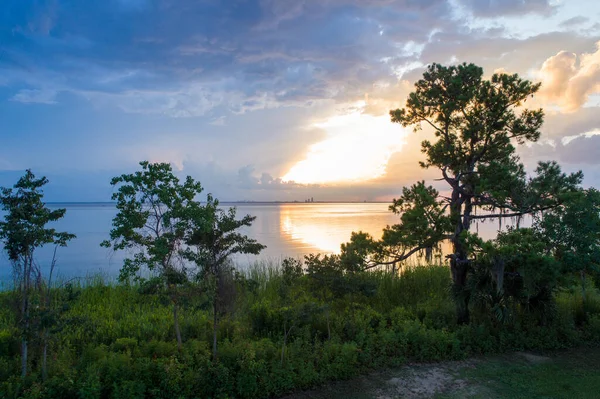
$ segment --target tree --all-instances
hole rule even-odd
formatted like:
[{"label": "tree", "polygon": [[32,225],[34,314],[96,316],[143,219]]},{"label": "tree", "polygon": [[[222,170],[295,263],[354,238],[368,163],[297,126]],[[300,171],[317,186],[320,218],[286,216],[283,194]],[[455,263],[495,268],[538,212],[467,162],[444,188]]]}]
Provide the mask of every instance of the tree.
[{"label": "tree", "polygon": [[430,254],[432,249],[442,240],[449,237],[447,232],[451,227],[450,219],[446,212],[447,207],[439,197],[439,192],[432,187],[426,186],[424,180],[409,187],[403,188],[403,195],[398,199],[394,199],[393,203],[389,208],[392,212],[400,216],[400,223],[384,228],[381,240],[375,240],[367,233],[360,232],[352,234],[351,241],[341,245],[341,259],[351,270],[367,269],[383,265],[394,265],[407,259],[416,253],[425,250]]},{"label": "tree", "polygon": [[209,194],[205,205],[200,208],[196,208],[190,211],[190,228],[186,235],[185,242],[188,247],[185,252],[185,257],[196,264],[200,270],[199,277],[207,283],[211,288],[213,311],[213,359],[217,360],[217,334],[220,308],[223,301],[226,297],[224,293],[227,274],[230,270],[230,256],[236,254],[257,254],[266,247],[238,231],[244,227],[249,227],[256,218],[247,214],[241,219],[236,219],[236,208],[223,209],[219,207],[219,201]]},{"label": "tree", "polygon": [[126,281],[132,278],[139,278],[139,272],[145,268],[156,274],[159,281],[166,289],[173,306],[173,315],[175,335],[180,350],[182,343],[178,314],[179,308],[179,287],[188,281],[189,266],[182,257],[182,248],[190,223],[190,215],[194,214],[201,206],[194,198],[203,191],[201,185],[188,176],[182,184],[174,174],[169,163],[151,163],[144,161],[139,163],[143,170],[131,174],[124,174],[111,180],[111,185],[118,186],[118,190],[112,195],[112,199],[117,201],[116,205],[118,212],[113,221],[113,228],[110,232],[110,241],[104,241],[101,245],[118,250],[138,250],[132,257],[126,259],[120,273],[120,280]]},{"label": "tree", "polygon": [[544,237],[539,230],[532,228],[511,228],[504,232],[499,232],[496,239],[485,241],[474,234],[469,234],[464,241],[470,252],[474,254],[466,291],[472,299],[474,308],[486,310],[495,315],[497,320],[504,323],[510,322],[518,307],[526,309],[530,312],[536,312],[543,324],[554,315],[554,300],[552,293],[559,280],[561,270],[556,259],[545,251]]},{"label": "tree", "polygon": [[591,188],[576,193],[569,201],[537,218],[535,225],[545,239],[547,252],[555,256],[563,265],[566,272],[578,272],[581,280],[582,294],[584,302],[586,298],[585,286],[586,282],[586,275],[591,272],[600,273],[600,192],[595,189]]},{"label": "tree", "polygon": [[[4,221],[0,222],[0,237],[4,242],[4,248],[13,266],[17,290],[20,297],[20,325],[22,333],[21,342],[21,373],[24,378],[27,374],[28,356],[28,345],[31,335],[31,308],[30,303],[34,288],[42,286],[42,276],[40,268],[34,256],[37,249],[45,245],[65,246],[75,235],[64,232],[59,232],[52,228],[48,228],[47,224],[61,219],[66,214],[66,209],[59,209],[51,210],[43,203],[43,188],[48,182],[47,177],[36,178],[30,169],[24,174],[12,188],[1,188],[0,201],[2,208],[6,213]],[[45,347],[43,364],[45,364]]]},{"label": "tree", "polygon": [[[449,238],[454,252],[449,256],[459,323],[469,322],[469,297],[466,287],[471,260],[464,239],[474,220],[517,217],[554,208],[563,202],[568,194],[576,189],[582,178],[581,172],[566,176],[555,162],[539,163],[534,177],[528,178],[513,145],[536,141],[539,137],[544,115],[542,110],[517,110],[526,100],[537,92],[540,85],[521,79],[518,75],[495,74],[488,80],[483,79],[483,69],[471,63],[448,67],[433,63],[415,85],[415,90],[409,95],[405,108],[390,111],[392,121],[405,127],[412,126],[416,132],[424,125],[434,132],[434,141],[422,141],[422,151],[427,158],[419,164],[424,168],[436,167],[441,171],[441,180],[448,186],[449,196],[443,196],[431,187],[420,186],[405,191],[392,207],[412,217],[402,218],[400,224],[389,229],[387,242],[378,243],[384,248],[400,247],[403,251],[389,251],[389,257],[400,260],[405,259],[405,255],[420,248],[427,248],[437,241]],[[419,244],[407,238],[414,227],[418,227]]]}]

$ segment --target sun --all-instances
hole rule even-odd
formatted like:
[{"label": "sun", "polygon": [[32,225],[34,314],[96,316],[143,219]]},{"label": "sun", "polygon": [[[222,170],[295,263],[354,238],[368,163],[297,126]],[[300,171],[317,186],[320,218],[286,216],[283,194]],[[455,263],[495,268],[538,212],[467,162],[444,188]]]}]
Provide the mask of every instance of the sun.
[{"label": "sun", "polygon": [[358,112],[349,114],[334,116],[322,123],[317,123],[312,126],[325,130],[328,134],[326,139],[311,146],[305,158],[297,163],[282,177],[282,181],[304,184],[314,184],[337,183],[366,181],[380,177],[385,174],[388,161],[393,153],[400,151],[405,142],[406,132],[399,126],[390,122],[389,116],[373,116]]}]

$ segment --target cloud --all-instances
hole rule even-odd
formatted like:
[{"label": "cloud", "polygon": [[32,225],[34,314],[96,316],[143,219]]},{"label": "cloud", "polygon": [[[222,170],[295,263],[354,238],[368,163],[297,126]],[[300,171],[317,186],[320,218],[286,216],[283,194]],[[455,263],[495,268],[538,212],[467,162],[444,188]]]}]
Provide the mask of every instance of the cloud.
[{"label": "cloud", "polygon": [[495,17],[509,15],[520,15],[529,13],[533,13],[545,15],[550,15],[557,9],[551,0],[459,0],[459,2],[469,9],[475,16],[482,17]]},{"label": "cloud", "polygon": [[[45,40],[22,32],[6,39],[9,58],[20,65],[20,69],[10,68],[6,77],[14,84],[27,84],[37,90],[42,82],[52,81],[57,89],[82,96],[95,104],[116,105],[126,112],[187,117],[201,116],[223,105],[236,113],[285,106],[305,106],[327,98],[345,102],[363,94],[375,80],[394,82],[397,59],[401,66],[407,62],[394,56],[386,62],[380,60],[396,53],[400,43],[408,40],[418,44],[427,41],[432,29],[450,26],[447,16],[451,6],[445,1],[386,1],[362,2],[353,0],[305,1],[293,2],[271,1],[219,2],[212,4],[187,0],[178,3],[176,8],[169,0],[161,0],[152,3],[139,0],[119,0],[119,9],[140,11],[139,16],[132,20],[129,13],[115,13],[109,1],[80,8],[76,16],[69,7],[58,7],[54,18],[58,23]],[[110,20],[111,30],[104,29],[106,20]],[[26,21],[27,10],[23,9],[22,18]]]},{"label": "cloud", "polygon": [[560,23],[560,27],[568,28],[582,25],[589,21],[589,18],[584,16],[576,16],[571,18],[570,18]]},{"label": "cloud", "polygon": [[[312,196],[321,199],[370,199],[391,197],[416,179],[438,177],[435,172],[419,169],[420,143],[426,133],[409,134],[400,151],[385,151],[385,174],[369,181],[325,186],[286,184],[280,179],[309,154],[313,145],[333,139],[319,124],[333,117],[357,111],[355,103],[363,101],[362,114],[376,119],[403,104],[428,63],[473,62],[483,67],[487,75],[499,69],[545,83],[542,93],[526,105],[544,105],[547,117],[541,136],[548,142],[560,143],[562,138],[579,135],[600,128],[600,113],[593,103],[597,73],[596,31],[580,27],[597,12],[593,3],[544,1],[408,0],[250,0],[236,1],[214,0],[118,0],[103,2],[44,0],[32,2],[9,0],[10,13],[0,13],[0,114],[2,119],[3,157],[13,167],[45,166],[53,171],[132,168],[141,159],[170,161],[185,173],[197,176],[209,190],[225,199],[301,199]],[[526,152],[528,161],[542,155],[560,157],[564,147],[534,146]],[[356,146],[368,148],[369,140],[361,136]],[[21,137],[29,137],[33,144],[25,151]],[[48,107],[30,105],[34,103],[55,105]]]},{"label": "cloud", "polygon": [[253,176],[255,170],[254,166],[250,165],[246,165],[238,170],[238,183],[241,188],[251,188],[255,187],[258,183],[258,179]]},{"label": "cloud", "polygon": [[600,131],[596,131],[595,134],[583,135],[576,138],[570,141],[560,149],[557,151],[560,155],[560,159],[566,163],[575,164],[591,164],[600,165],[599,148],[600,150]]},{"label": "cloud", "polygon": [[363,113],[359,110],[343,115],[334,117],[315,125],[327,132],[328,138],[312,145],[304,158],[295,164],[282,179],[286,181],[294,181],[300,183],[329,183],[370,180],[383,176],[386,172],[387,163],[392,155],[402,149],[406,132],[398,125],[392,125],[387,115],[376,117]]},{"label": "cloud", "polygon": [[53,90],[24,89],[17,92],[11,99],[13,101],[29,104],[31,103],[46,104],[56,104],[56,100],[57,92]]},{"label": "cloud", "polygon": [[590,95],[600,93],[600,41],[596,45],[596,51],[592,53],[585,53],[578,55],[570,52],[562,51],[546,60],[541,67],[539,74],[543,82],[542,88],[539,95],[546,100],[560,105],[565,111],[572,112],[583,106],[586,102]]},{"label": "cloud", "polygon": [[594,130],[600,127],[600,107],[597,106],[593,107],[584,107],[567,114],[563,113],[561,109],[556,109],[546,108],[545,122],[541,129],[542,133],[542,139],[556,142],[561,141],[566,137],[578,136]]},{"label": "cloud", "polygon": [[153,114],[161,114],[177,118],[180,117],[187,117],[202,116],[213,109],[217,106],[222,104],[224,100],[224,94],[202,87],[190,87],[185,90],[177,91],[154,91],[150,90],[140,91],[136,90],[126,91],[119,93],[106,93],[94,91],[76,91],[76,93],[96,102],[102,102],[108,104],[116,105],[124,111],[130,113]]},{"label": "cloud", "polygon": [[600,170],[600,159],[598,156],[598,150],[600,147],[600,128],[596,128],[586,132],[564,137],[560,140],[547,140],[542,136],[541,140],[534,144],[518,147],[518,153],[531,169],[539,161],[557,160],[565,169],[572,170],[582,169],[588,170],[591,165],[595,169]]},{"label": "cloud", "polygon": [[225,126],[226,122],[226,117],[224,116],[220,116],[216,118],[215,118],[212,120],[211,120],[210,124],[214,126]]}]

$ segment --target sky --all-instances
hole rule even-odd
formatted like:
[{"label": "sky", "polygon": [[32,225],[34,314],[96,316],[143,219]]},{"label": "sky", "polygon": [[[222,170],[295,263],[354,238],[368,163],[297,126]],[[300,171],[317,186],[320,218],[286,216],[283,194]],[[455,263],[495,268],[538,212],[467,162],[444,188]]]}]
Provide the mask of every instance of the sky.
[{"label": "sky", "polygon": [[313,197],[317,201],[387,201],[401,193],[402,187],[423,179],[430,181],[438,177],[435,170],[420,170],[420,143],[429,133],[415,133],[389,121],[389,110],[402,107],[413,86],[429,63],[453,64],[470,61],[483,67],[488,78],[494,72],[515,73],[542,84],[542,90],[526,105],[545,108],[546,117],[540,141],[517,150],[529,172],[539,160],[556,160],[568,171],[584,171],[584,185],[600,187],[600,22],[600,3],[596,0],[113,0],[3,0],[0,9],[0,186],[11,186],[27,167],[51,180],[45,191],[47,201],[109,201],[113,190],[109,183],[112,176],[136,171],[139,161],[170,162],[178,175],[190,175],[221,200],[288,201]]}]

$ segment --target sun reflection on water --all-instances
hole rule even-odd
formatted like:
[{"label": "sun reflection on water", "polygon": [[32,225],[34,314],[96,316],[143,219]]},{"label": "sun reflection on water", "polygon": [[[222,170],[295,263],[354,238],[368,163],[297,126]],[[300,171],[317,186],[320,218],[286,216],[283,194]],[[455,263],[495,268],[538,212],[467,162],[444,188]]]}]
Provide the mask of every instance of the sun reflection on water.
[{"label": "sun reflection on water", "polygon": [[307,205],[301,204],[285,205],[281,207],[280,216],[280,230],[283,236],[292,241],[296,245],[301,245],[312,249],[317,252],[328,253],[340,253],[340,244],[349,241],[352,232],[361,230],[370,234],[377,238],[381,237],[383,227],[393,221],[393,216],[387,209],[387,204],[349,204],[313,204]]}]

